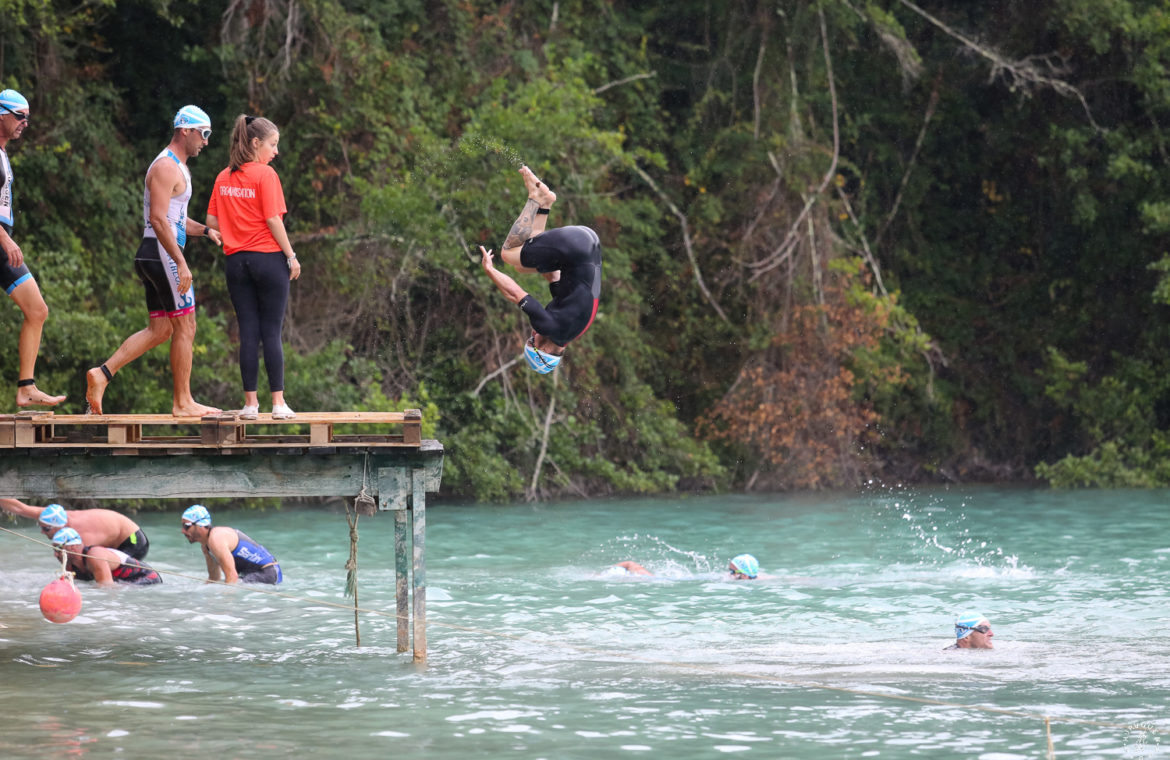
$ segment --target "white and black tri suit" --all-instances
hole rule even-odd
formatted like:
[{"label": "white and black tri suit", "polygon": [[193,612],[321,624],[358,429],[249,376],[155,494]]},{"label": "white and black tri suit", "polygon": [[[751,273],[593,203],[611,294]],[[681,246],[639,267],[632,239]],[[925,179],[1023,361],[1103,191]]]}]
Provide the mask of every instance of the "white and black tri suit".
[{"label": "white and black tri suit", "polygon": [[[150,220],[150,209],[151,201],[149,183],[145,182],[144,191],[144,235],[134,261],[135,270],[143,283],[150,318],[177,317],[193,312],[195,308],[195,294],[193,285],[184,293],[179,292],[179,267],[160,242]],[[160,160],[173,160],[181,169],[186,185],[184,192],[169,199],[167,221],[181,250],[186,244],[187,207],[192,194],[191,176],[187,166],[167,147],[152,162],[147,172]]]},{"label": "white and black tri suit", "polygon": [[[11,237],[15,219],[13,192],[13,174],[7,154],[4,150],[0,148],[0,224]],[[4,288],[6,293],[10,295],[16,287],[31,279],[32,275],[26,265],[22,263],[20,267],[12,267],[8,260],[7,252],[0,249],[0,287]]]}]

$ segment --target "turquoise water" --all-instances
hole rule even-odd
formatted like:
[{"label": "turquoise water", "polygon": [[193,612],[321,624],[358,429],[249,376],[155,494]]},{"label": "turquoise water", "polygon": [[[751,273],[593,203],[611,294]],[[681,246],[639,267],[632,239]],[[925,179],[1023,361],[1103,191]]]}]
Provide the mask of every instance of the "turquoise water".
[{"label": "turquoise water", "polygon": [[[55,572],[50,551],[7,533],[0,534],[0,757],[253,758],[340,756],[356,758],[713,758],[1033,758],[1047,755],[1042,715],[1050,715],[1057,758],[1170,757],[1170,730],[1170,616],[1167,604],[1170,558],[1166,492],[1060,492],[984,489],[847,494],[692,497],[505,506],[432,506],[427,515],[429,663],[422,669],[396,650],[393,618],[363,615],[361,649],[354,647],[352,613],[321,604],[343,598],[348,533],[343,514],[320,509],[219,514],[216,522],[242,528],[276,553],[286,571],[281,590],[297,601],[170,576],[161,588],[101,590],[82,584],[85,608],[74,622],[56,626],[41,619],[36,597]],[[391,517],[362,518],[359,556],[362,605],[394,612]],[[152,541],[150,560],[158,569],[203,577],[201,555],[179,535],[177,513],[140,518]],[[956,611],[980,609],[994,624],[993,651],[945,651]],[[728,558],[745,550],[757,556],[768,579],[732,583],[724,574]],[[637,559],[659,575],[654,578],[614,578],[602,573],[609,563]],[[1026,716],[893,699],[898,696],[1009,710]],[[26,520],[18,532],[38,535]]]}]

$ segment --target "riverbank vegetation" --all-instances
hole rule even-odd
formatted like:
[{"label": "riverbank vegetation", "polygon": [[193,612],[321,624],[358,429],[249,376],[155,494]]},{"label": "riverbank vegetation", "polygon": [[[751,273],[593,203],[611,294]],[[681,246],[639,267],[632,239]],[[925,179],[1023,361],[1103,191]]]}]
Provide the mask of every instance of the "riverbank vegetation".
[{"label": "riverbank vegetation", "polygon": [[[1059,485],[1170,485],[1170,375],[1166,363],[1170,214],[1170,86],[1170,3],[1163,0],[919,0],[815,0],[643,3],[608,0],[137,0],[123,1],[0,0],[0,86],[19,89],[33,104],[29,129],[8,147],[16,178],[17,238],[51,308],[36,379],[42,389],[70,395],[65,412],[84,408],[84,375],[146,319],[131,256],[140,235],[142,178],[180,105],[196,103],[212,115],[216,132],[193,168],[192,218],[203,219],[214,175],[226,164],[229,123],[240,112],[266,115],[281,127],[279,171],[304,276],[294,285],[286,331],[287,397],[297,410],[424,410],[427,432],[447,445],[444,491],[484,499],[701,489],[847,488],[868,481],[1044,480]],[[550,224],[590,224],[605,243],[604,288],[598,320],[553,376],[536,376],[517,362],[527,322],[484,278],[472,250],[480,244],[497,248],[524,201],[520,164],[528,164],[559,193]],[[217,249],[199,239],[189,245],[200,311],[193,384],[197,400],[234,409],[241,404],[232,313]],[[164,347],[121,371],[105,395],[110,412],[155,412],[170,409],[170,372]],[[0,347],[13,385],[19,311],[0,309]]]}]

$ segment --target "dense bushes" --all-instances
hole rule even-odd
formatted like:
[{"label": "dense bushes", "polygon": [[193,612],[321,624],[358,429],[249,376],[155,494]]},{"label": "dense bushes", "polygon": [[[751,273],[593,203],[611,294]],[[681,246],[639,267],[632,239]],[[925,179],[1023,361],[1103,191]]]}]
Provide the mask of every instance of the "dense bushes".
[{"label": "dense bushes", "polygon": [[[169,116],[186,101],[203,105],[217,122],[210,146],[194,161],[193,217],[202,218],[212,178],[225,161],[227,128],[237,112],[264,113],[282,127],[280,171],[304,274],[295,287],[286,332],[290,402],[303,409],[427,407],[427,424],[449,449],[444,489],[480,499],[737,487],[838,487],[868,478],[953,479],[1027,477],[1033,467],[1057,484],[1162,483],[1167,402],[1160,355],[1165,329],[1163,254],[1170,207],[1161,124],[1168,114],[1161,2],[1070,0],[952,4],[887,0],[774,3],[480,2],[401,0],[277,0],[252,4],[147,0],[80,6],[0,0],[0,85],[21,89],[34,104],[30,129],[9,150],[17,177],[18,236],[51,307],[37,381],[81,409],[84,372],[142,324],[141,294],[130,265],[140,226],[142,172],[168,137]],[[551,222],[591,224],[605,242],[605,285],[599,318],[555,378],[537,378],[515,364],[526,323],[492,288],[470,253],[480,244],[497,247],[523,202],[518,165],[531,165],[561,195]],[[239,400],[232,317],[215,249],[197,240],[190,250],[200,305],[194,384],[197,399],[233,408]],[[164,348],[121,372],[106,396],[110,411],[161,411],[169,408],[170,378]],[[17,310],[0,309],[0,351],[15,358]],[[1078,388],[1057,390],[1053,372],[1074,369]],[[976,38],[998,59],[989,82],[986,56],[969,54]]]}]

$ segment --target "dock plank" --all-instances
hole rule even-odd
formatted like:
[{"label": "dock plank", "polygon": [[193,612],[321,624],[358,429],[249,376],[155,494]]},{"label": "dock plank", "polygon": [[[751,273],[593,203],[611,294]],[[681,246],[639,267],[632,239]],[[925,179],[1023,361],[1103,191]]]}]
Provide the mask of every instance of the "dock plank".
[{"label": "dock plank", "polygon": [[[138,451],[278,448],[333,447],[416,448],[421,445],[421,413],[418,409],[401,412],[308,412],[291,419],[273,419],[271,414],[259,414],[256,419],[243,420],[234,412],[198,417],[178,417],[163,414],[85,415],[44,412],[33,414],[0,415],[0,449],[116,449],[120,455]],[[354,426],[364,430],[360,434],[353,432]],[[345,432],[335,432],[342,425]]]}]

